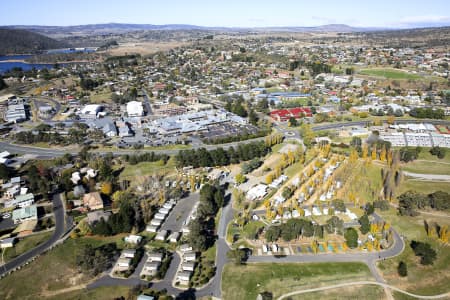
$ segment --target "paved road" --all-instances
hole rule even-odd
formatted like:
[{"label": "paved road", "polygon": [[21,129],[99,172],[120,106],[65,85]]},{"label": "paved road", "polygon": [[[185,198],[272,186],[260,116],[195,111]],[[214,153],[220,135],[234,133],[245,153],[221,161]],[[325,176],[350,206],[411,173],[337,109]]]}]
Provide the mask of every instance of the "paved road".
[{"label": "paved road", "polygon": [[377,282],[367,281],[359,281],[355,282],[344,283],[328,286],[309,289],[305,289],[288,293],[281,296],[276,300],[280,300],[285,299],[296,295],[321,291],[340,288],[345,287],[363,285],[376,285],[396,291],[418,299],[437,299],[446,297],[446,298],[450,296],[450,293],[443,294],[430,296],[424,296],[411,293],[408,292],[387,284]]},{"label": "paved road", "polygon": [[432,174],[427,174],[415,173],[406,171],[402,171],[405,176],[412,177],[419,180],[428,181],[450,181],[450,175]]},{"label": "paved road", "polygon": [[12,260],[0,268],[0,276],[1,276],[21,266],[28,261],[34,257],[41,254],[51,247],[63,236],[66,231],[65,217],[65,213],[62,200],[60,194],[54,195],[52,200],[53,204],[55,219],[55,229],[50,239],[27,252]]},{"label": "paved road", "polygon": [[[67,151],[56,149],[48,149],[15,144],[7,142],[0,142],[0,151],[7,151],[14,154],[32,154],[42,158],[62,157]],[[112,152],[114,155],[133,154],[140,152],[149,152],[162,153],[170,155],[177,154],[180,150],[176,149],[146,150],[141,150],[101,151],[97,151],[96,153],[104,154]],[[345,122],[314,126],[311,130],[317,131],[352,126],[362,126],[366,125],[368,121],[356,121],[352,122]],[[235,147],[241,144],[264,140],[264,137],[249,140],[217,145],[195,145],[192,149],[203,147],[209,150],[215,149],[219,147],[226,149],[232,146]],[[425,122],[435,124],[441,124],[450,125],[450,121],[440,120],[398,120],[395,122],[399,124],[406,123],[420,123]],[[72,151],[71,154],[78,154]]]}]

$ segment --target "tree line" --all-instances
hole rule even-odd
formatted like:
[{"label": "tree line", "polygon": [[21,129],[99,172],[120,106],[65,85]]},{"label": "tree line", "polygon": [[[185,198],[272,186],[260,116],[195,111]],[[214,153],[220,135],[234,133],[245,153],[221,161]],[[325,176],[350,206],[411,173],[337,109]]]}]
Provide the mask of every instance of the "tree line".
[{"label": "tree line", "polygon": [[122,156],[123,159],[130,164],[133,165],[137,164],[141,162],[148,162],[163,161],[165,165],[165,163],[169,160],[170,156],[166,154],[156,154],[153,152],[149,152],[145,153],[132,155],[127,154]]},{"label": "tree line", "polygon": [[408,191],[398,196],[399,205],[398,210],[401,215],[412,216],[416,216],[420,213],[416,209],[422,209],[428,207],[438,210],[450,210],[450,194],[446,192],[442,191],[438,191],[428,194],[424,194],[413,191]]},{"label": "tree line", "polygon": [[416,118],[438,119],[443,119],[445,118],[445,114],[443,110],[442,109],[428,108],[414,108],[409,111],[409,115]]},{"label": "tree line", "polygon": [[189,229],[190,231],[188,240],[190,245],[197,251],[204,251],[213,245],[215,238],[214,234],[215,226],[215,217],[218,211],[224,205],[224,191],[217,185],[205,184],[200,191],[200,201],[197,210],[197,217],[189,223]]},{"label": "tree line", "polygon": [[270,152],[270,148],[262,141],[260,142],[254,142],[246,144],[241,144],[236,147],[230,147],[226,150],[219,148],[207,151],[209,150],[203,148],[179,151],[176,157],[177,163],[179,167],[193,166],[194,168],[201,167],[224,166],[250,160],[254,158],[263,157]]}]

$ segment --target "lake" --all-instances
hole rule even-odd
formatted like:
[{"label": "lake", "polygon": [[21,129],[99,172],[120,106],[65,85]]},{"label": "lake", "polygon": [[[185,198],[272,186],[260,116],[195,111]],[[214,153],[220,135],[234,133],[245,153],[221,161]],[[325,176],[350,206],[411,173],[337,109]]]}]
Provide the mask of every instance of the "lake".
[{"label": "lake", "polygon": [[[0,57],[0,74],[2,74],[11,69],[17,67],[22,68],[23,71],[28,71],[34,68],[38,70],[45,69],[43,68],[52,69],[54,66],[54,64],[41,64],[31,63],[17,62],[3,61],[7,59],[3,59],[2,58],[4,57]],[[13,58],[8,58],[8,59],[12,59]],[[65,64],[61,64],[59,65],[63,65]]]},{"label": "lake", "polygon": [[[26,60],[24,59],[34,56],[29,54],[24,54],[20,55],[12,55],[0,56],[0,75],[11,69],[16,67],[20,68],[24,71],[28,71],[34,68],[38,70],[45,69],[43,68],[52,69],[54,66],[54,64],[42,63],[35,63],[15,62],[11,62],[11,60]],[[91,53],[96,51],[96,48],[65,48],[63,49],[55,49],[47,50],[46,54],[71,53],[77,53],[81,52],[86,53]],[[59,64],[61,66],[65,66],[69,64]]]}]

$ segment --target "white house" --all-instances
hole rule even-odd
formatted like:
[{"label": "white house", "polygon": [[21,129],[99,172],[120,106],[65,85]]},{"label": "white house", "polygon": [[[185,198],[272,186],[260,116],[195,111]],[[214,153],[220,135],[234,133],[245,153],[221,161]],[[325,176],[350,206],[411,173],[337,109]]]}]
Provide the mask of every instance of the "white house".
[{"label": "white house", "polygon": [[159,227],[160,226],[148,225],[147,224],[146,229],[147,232],[156,233]]},{"label": "white house", "polygon": [[163,258],[163,254],[158,252],[154,252],[150,253],[147,253],[148,261],[153,262],[162,262]]},{"label": "white house", "polygon": [[155,240],[165,241],[168,233],[167,230],[162,230],[158,233],[157,234],[155,238]]},{"label": "white house", "polygon": [[174,232],[170,234],[168,238],[169,242],[173,243],[177,243],[179,239],[181,234],[178,232]]},{"label": "white house", "polygon": [[162,220],[156,219],[152,219],[154,220],[151,220],[150,224],[154,226],[157,226],[158,227],[162,224]]},{"label": "white house", "polygon": [[126,107],[127,113],[129,117],[139,117],[144,115],[144,112],[142,102],[136,101],[132,101],[128,102]]},{"label": "white house", "polygon": [[10,237],[12,238],[8,238],[1,240],[0,241],[0,248],[2,249],[9,248],[13,247],[16,241],[16,238],[14,237]]},{"label": "white house", "polygon": [[161,213],[156,213],[154,216],[155,219],[160,220],[164,220],[166,217],[166,215]]},{"label": "white house", "polygon": [[193,248],[188,244],[184,244],[180,246],[180,251],[183,252],[188,252],[193,250]]},{"label": "white house", "polygon": [[134,249],[126,249],[121,252],[121,257],[126,258],[134,258],[134,256],[136,252],[136,250]]},{"label": "white house", "polygon": [[130,236],[126,236],[124,239],[126,243],[135,244],[139,244],[142,240],[142,236],[136,235],[128,235]]},{"label": "white house", "polygon": [[186,271],[193,272],[195,267],[195,263],[191,262],[186,262],[181,265],[181,269],[184,271]]},{"label": "white house", "polygon": [[129,258],[119,258],[116,264],[117,268],[120,270],[128,270],[131,264],[131,259]]},{"label": "white house", "polygon": [[187,252],[183,254],[183,260],[186,262],[192,262],[196,260],[196,253],[194,252]]},{"label": "white house", "polygon": [[187,282],[189,281],[192,274],[191,272],[186,271],[182,271],[177,274],[177,279],[181,281]]}]

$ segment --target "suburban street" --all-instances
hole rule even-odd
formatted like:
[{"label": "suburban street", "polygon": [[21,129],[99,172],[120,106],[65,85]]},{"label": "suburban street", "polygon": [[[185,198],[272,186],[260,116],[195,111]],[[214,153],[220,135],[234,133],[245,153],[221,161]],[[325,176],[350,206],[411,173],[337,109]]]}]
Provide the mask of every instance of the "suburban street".
[{"label": "suburban street", "polygon": [[[57,149],[41,148],[16,144],[4,141],[0,141],[0,151],[7,151],[13,154],[28,154],[35,155],[39,158],[51,158],[63,156],[66,152],[74,155],[78,152],[70,151],[68,152],[63,150]],[[93,150],[92,152],[101,154],[112,153],[115,155],[134,154],[137,152],[141,153],[144,152],[153,152],[159,154],[176,155],[181,150],[173,149],[149,150],[141,149],[137,151],[133,150],[98,151]],[[349,122],[334,123],[323,125],[319,125],[312,127],[312,131],[317,131],[333,129],[337,129],[342,127],[357,126],[365,126],[368,121],[353,121]],[[225,149],[247,143],[264,140],[264,137],[244,141],[215,145],[193,145],[192,149],[194,149],[202,147],[208,150],[215,149],[221,147]],[[396,120],[396,124],[415,123],[425,123],[450,125],[450,121],[440,120],[427,120]],[[297,138],[296,129],[290,130],[287,131],[284,127],[279,126],[279,131],[284,132],[293,132]]]},{"label": "suburban street", "polygon": [[50,239],[27,252],[8,262],[0,268],[0,277],[15,269],[22,266],[25,263],[31,259],[43,253],[57,243],[59,239],[63,236],[66,231],[65,211],[64,210],[63,201],[60,194],[55,194],[52,200],[53,204],[53,208],[55,219],[55,228],[53,234]]}]

